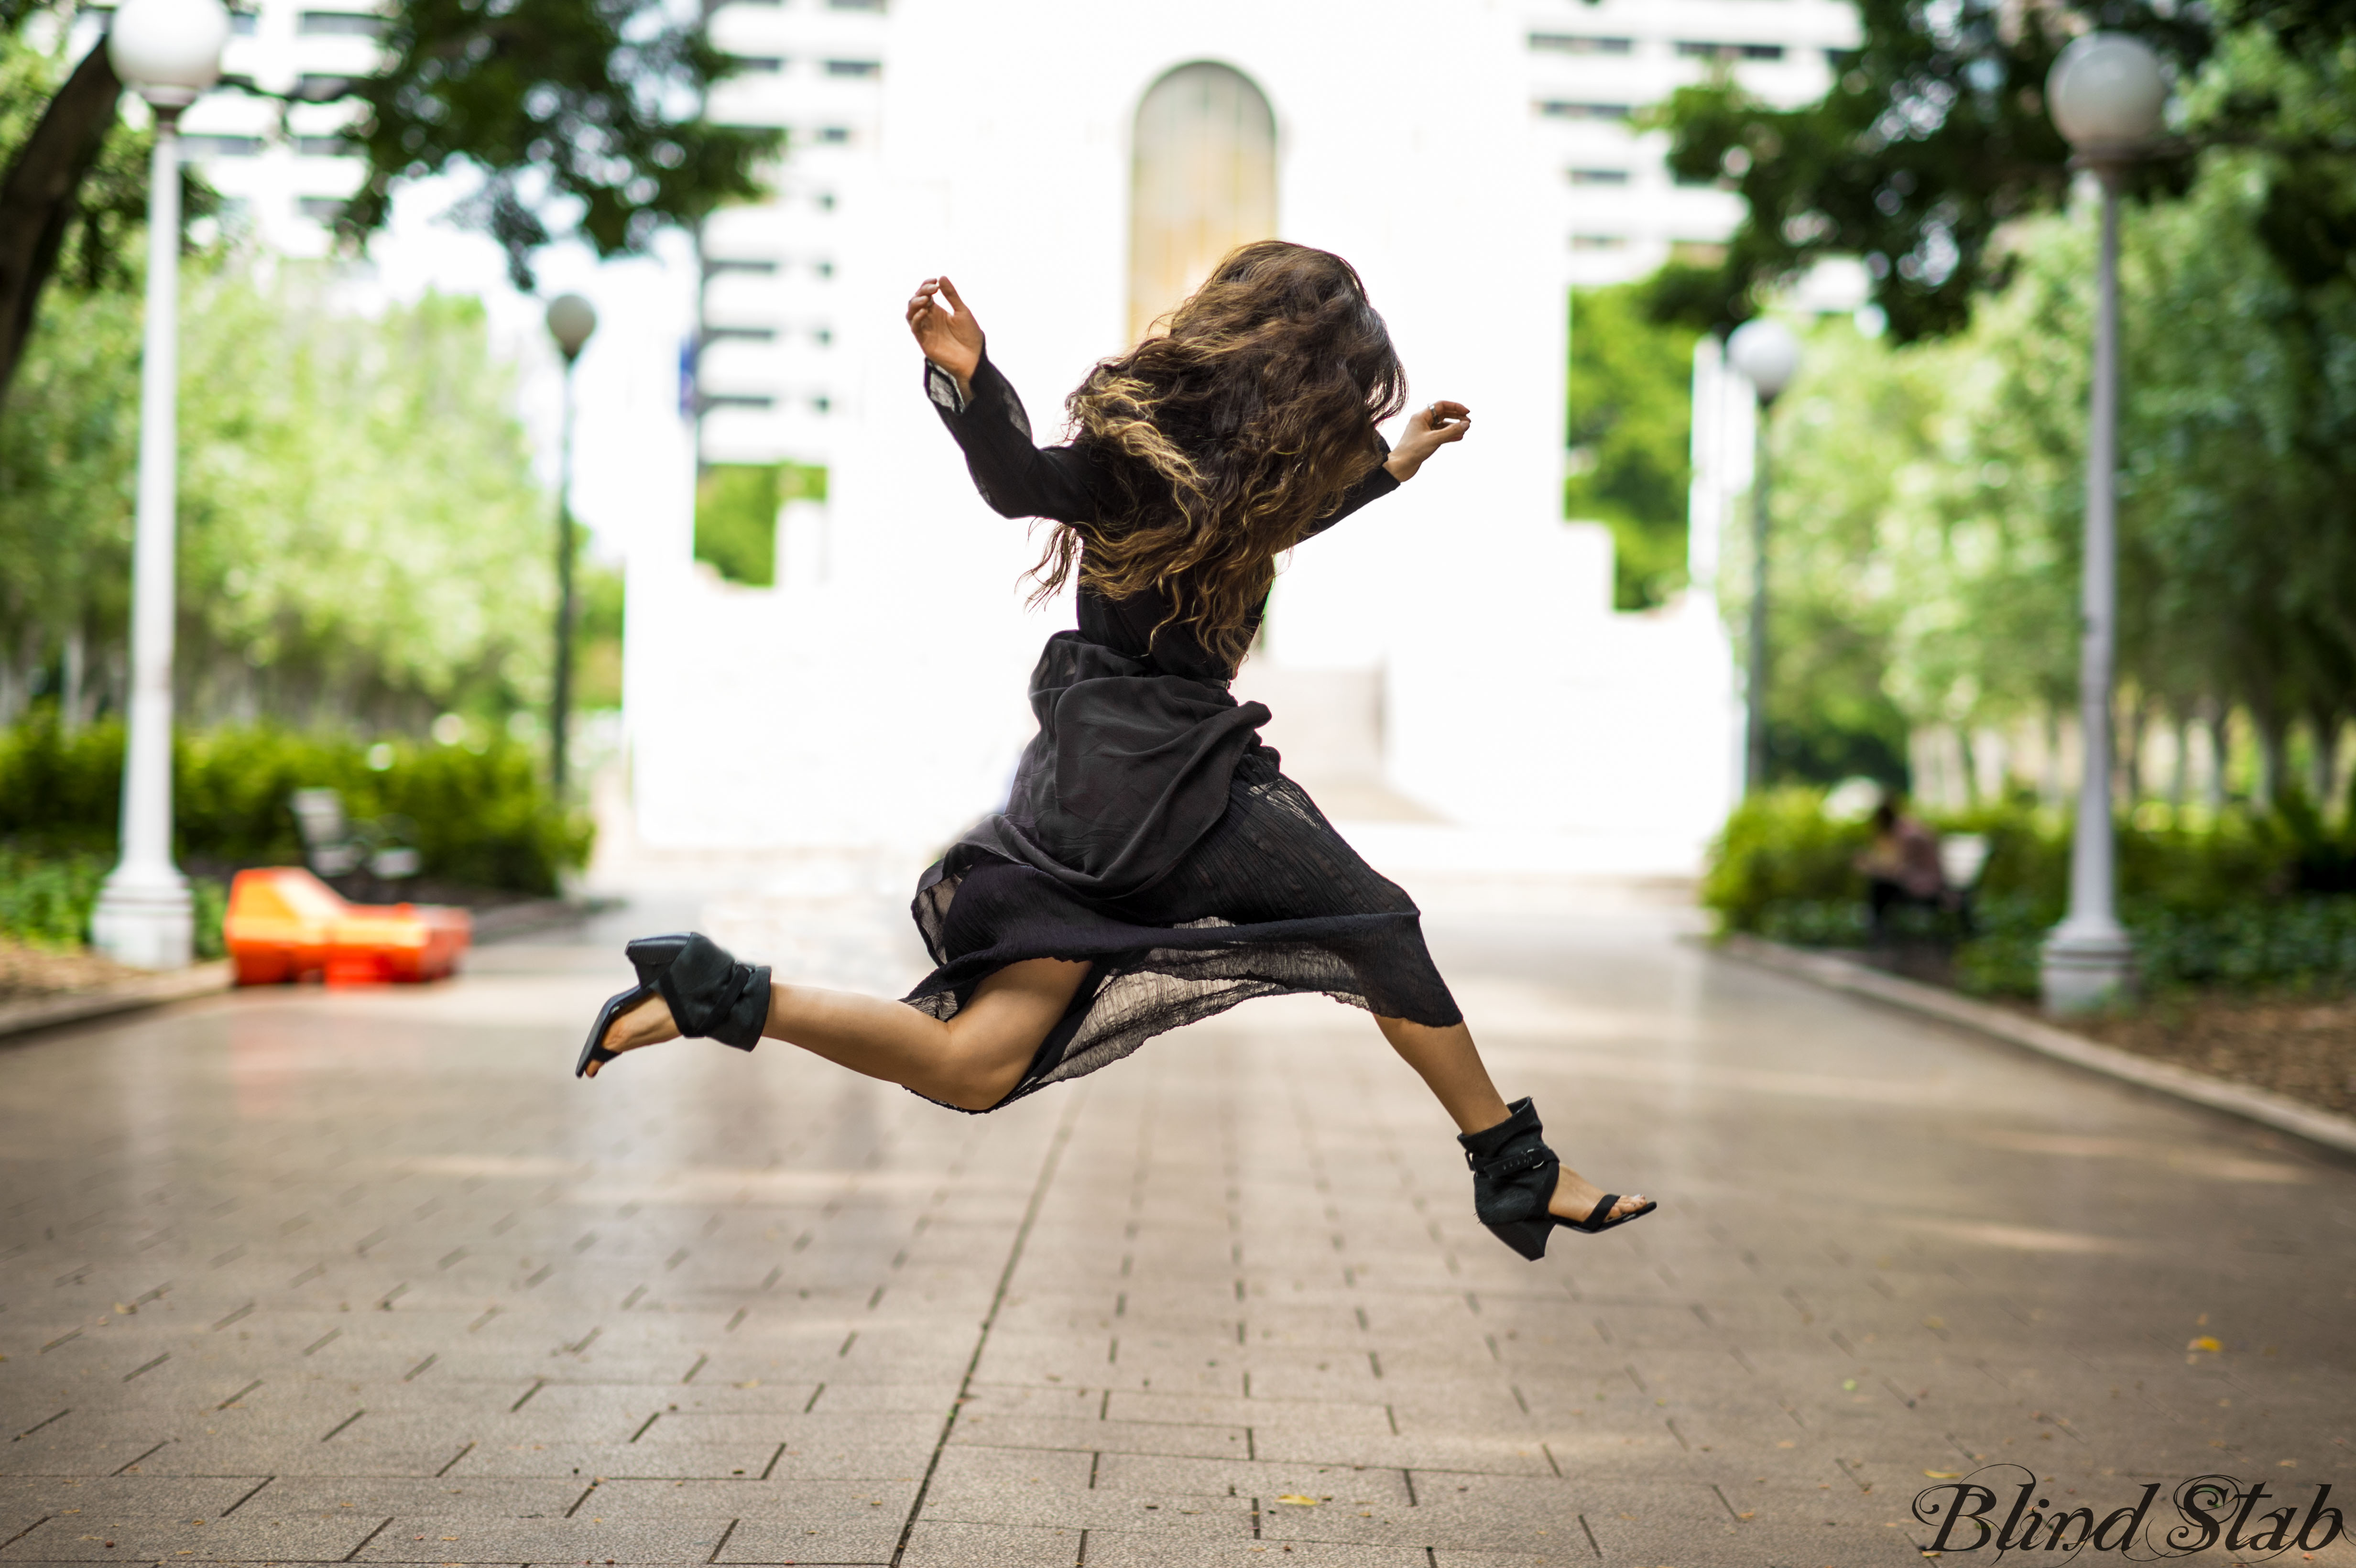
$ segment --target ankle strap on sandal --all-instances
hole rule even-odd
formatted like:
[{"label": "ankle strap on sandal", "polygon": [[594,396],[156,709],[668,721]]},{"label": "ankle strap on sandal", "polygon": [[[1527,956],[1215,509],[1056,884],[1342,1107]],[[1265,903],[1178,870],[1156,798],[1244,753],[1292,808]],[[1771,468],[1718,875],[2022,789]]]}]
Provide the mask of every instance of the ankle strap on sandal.
[{"label": "ankle strap on sandal", "polygon": [[1537,1169],[1558,1159],[1552,1151],[1540,1141],[1531,1147],[1519,1149],[1494,1159],[1484,1161],[1468,1150],[1466,1156],[1468,1168],[1483,1175],[1494,1181],[1503,1181],[1523,1172]]},{"label": "ankle strap on sandal", "polygon": [[1526,1097],[1508,1105],[1509,1117],[1494,1126],[1458,1136],[1472,1175],[1476,1214],[1484,1224],[1514,1224],[1544,1217],[1558,1178],[1559,1159],[1542,1139],[1542,1125],[1532,1101]]},{"label": "ankle strap on sandal", "polygon": [[761,1038],[771,997],[769,967],[744,965],[705,935],[694,933],[660,975],[657,985],[676,1022],[685,1036],[713,1039],[741,1050],[751,1051]]}]

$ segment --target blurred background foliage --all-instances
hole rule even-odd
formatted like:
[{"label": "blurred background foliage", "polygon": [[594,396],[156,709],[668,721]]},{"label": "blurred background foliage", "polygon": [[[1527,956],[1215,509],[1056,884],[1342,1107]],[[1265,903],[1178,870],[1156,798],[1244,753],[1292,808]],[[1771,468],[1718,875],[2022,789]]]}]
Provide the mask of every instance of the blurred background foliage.
[{"label": "blurred background foliage", "polygon": [[1565,516],[1608,525],[1614,539],[1614,607],[1637,611],[1664,604],[1686,584],[1692,413],[1691,365],[1697,330],[1652,319],[1648,286],[1640,283],[1572,291]]},{"label": "blurred background foliage", "polygon": [[[192,264],[184,304],[178,650],[181,714],[195,725],[269,718],[299,725],[419,731],[440,711],[498,714],[544,700],[553,598],[549,499],[534,481],[509,368],[492,355],[480,304],[436,295],[369,315],[337,305],[324,273],[281,261],[266,285],[247,260],[226,249]],[[0,423],[0,722],[17,716],[37,693],[51,695],[69,731],[120,705],[136,461],[138,303],[129,290],[52,291]]]},{"label": "blurred background foliage", "polygon": [[[2011,240],[2012,276],[1958,336],[1900,347],[1835,317],[1813,328],[1800,378],[1779,402],[1769,439],[1776,473],[1771,710],[1778,775],[1826,782],[1854,773],[1901,783],[1909,733],[1937,725],[1968,737],[2024,724],[2057,727],[2075,707],[2078,565],[2093,272],[2090,212],[2027,221]],[[2241,152],[2214,155],[2182,199],[2127,210],[2123,244],[2120,720],[2129,756],[2149,726],[2208,729],[2220,751],[2247,754],[2238,791],[2274,801],[2297,782],[2313,799],[2337,799],[2341,731],[2356,710],[2356,286],[2302,292],[2282,275],[2259,240],[2265,192]],[[1730,537],[1725,583],[1729,614],[1740,614],[1751,579],[1744,538]],[[2136,775],[2129,762],[2131,795],[2179,784]]]},{"label": "blurred background foliage", "polygon": [[[332,787],[341,792],[348,815],[358,819],[396,815],[409,820],[428,876],[435,883],[538,895],[556,893],[562,874],[586,857],[590,829],[584,815],[557,808],[531,749],[487,727],[472,729],[450,744],[306,733],[270,724],[181,732],[174,754],[176,854],[193,869],[222,872],[251,864],[300,864],[303,850],[288,799],[298,787]],[[70,733],[48,709],[0,734],[0,840],[26,856],[61,860],[111,849],[120,807],[123,737],[119,724],[107,720]]]},{"label": "blurred background foliage", "polygon": [[710,565],[725,580],[750,586],[769,587],[776,583],[779,510],[793,501],[824,502],[827,495],[827,471],[824,467],[788,462],[770,464],[705,464],[698,476],[693,530],[693,558]]},{"label": "blurred background foliage", "polygon": [[[437,295],[367,311],[337,293],[329,272],[280,260],[265,266],[225,240],[190,258],[183,302],[176,816],[180,850],[195,871],[302,859],[287,799],[297,787],[340,788],[355,818],[393,813],[413,820],[427,877],[446,897],[485,892],[550,894],[586,858],[586,824],[549,796],[532,721],[547,697],[553,599],[552,500],[535,482],[509,365],[494,354],[479,304]],[[116,831],[137,423],[138,306],[131,286],[51,290],[0,420],[0,844],[14,847],[5,879],[48,912],[0,912],[0,928],[44,938],[87,921],[85,861],[104,861]],[[583,708],[618,706],[622,595],[619,571],[584,562],[579,661]]]},{"label": "blurred background foliage", "polygon": [[[2178,79],[2174,135],[2136,172],[2124,222],[2119,713],[2126,803],[2189,784],[2145,776],[2147,754],[2221,756],[2201,788],[2209,798],[2337,800],[2356,696],[2356,8],[2306,0],[2227,0],[2197,8],[2148,0],[2023,8],[1974,1],[1860,0],[1861,45],[1822,101],[1780,110],[1748,98],[1726,73],[1679,91],[1647,118],[1669,135],[1674,172],[1738,191],[1746,212],[1719,266],[1671,266],[1639,291],[1652,320],[1719,331],[1771,305],[1819,261],[1861,260],[1872,301],[1864,331],[1838,317],[1814,325],[1800,379],[1776,406],[1771,762],[1778,778],[1829,782],[1853,773],[1903,783],[1931,736],[1953,747],[1965,796],[2002,795],[2009,753],[2040,751],[2049,802],[2057,797],[2076,686],[2076,602],[2094,277],[2094,208],[2044,113],[2044,75],[2067,38],[2089,25],[2136,32],[2158,48]],[[1721,584],[1735,615],[1751,581],[1746,538],[1729,537]]]},{"label": "blurred background foliage", "polygon": [[[2216,814],[2197,810],[2120,825],[2118,865],[2121,916],[2135,935],[2145,986],[2158,991],[2190,986],[2345,992],[2356,980],[2356,836],[2295,795],[2272,810],[2236,807]],[[1872,838],[1869,821],[1828,809],[1826,791],[1794,784],[1752,795],[1734,812],[1713,848],[1701,898],[1723,932],[1740,932],[1805,946],[1863,948],[1869,944],[1864,879],[1855,866]],[[1962,812],[1929,814],[1940,832],[1985,834],[1990,852],[1977,882],[1968,928],[1946,917],[1921,920],[1909,934],[1954,942],[1954,979],[1964,988],[1987,995],[2037,996],[2040,945],[2066,906],[2070,848],[2067,818],[2018,798]]]}]

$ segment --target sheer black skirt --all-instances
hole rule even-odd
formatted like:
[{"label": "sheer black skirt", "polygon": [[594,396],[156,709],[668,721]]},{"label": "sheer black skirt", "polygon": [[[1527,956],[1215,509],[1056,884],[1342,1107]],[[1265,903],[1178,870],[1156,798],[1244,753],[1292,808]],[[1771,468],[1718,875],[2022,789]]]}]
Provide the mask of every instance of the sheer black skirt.
[{"label": "sheer black skirt", "polygon": [[1440,1028],[1462,1018],[1424,944],[1418,909],[1403,891],[1371,869],[1333,829],[1307,794],[1279,771],[1274,752],[1261,747],[1247,753],[1235,771],[1225,814],[1169,872],[1141,892],[1113,901],[1085,901],[1045,872],[965,845],[926,874],[912,910],[937,968],[904,1000],[936,1019],[952,1018],[987,976],[1016,961],[1044,957],[1091,961],[1091,973],[1003,1104],[1051,1083],[1079,1077],[1131,1053],[1149,1039],[1258,997],[1317,991],[1380,1015]]}]

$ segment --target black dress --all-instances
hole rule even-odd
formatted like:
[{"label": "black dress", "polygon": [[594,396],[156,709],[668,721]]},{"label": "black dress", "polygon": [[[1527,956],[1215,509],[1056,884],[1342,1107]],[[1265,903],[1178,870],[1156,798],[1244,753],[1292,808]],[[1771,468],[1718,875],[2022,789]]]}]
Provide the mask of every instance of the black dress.
[{"label": "black dress", "polygon": [[[1041,731],[1023,754],[1005,810],[978,824],[923,876],[912,910],[937,968],[904,999],[934,1018],[950,1019],[988,975],[1014,962],[1043,957],[1090,961],[1091,973],[1004,1103],[1125,1057],[1151,1037],[1257,997],[1316,990],[1385,1016],[1442,1028],[1462,1017],[1425,947],[1415,904],[1344,842],[1255,733],[1269,711],[1230,695],[1231,672],[1189,632],[1163,624],[1172,605],[1159,594],[1111,601],[1080,585],[1077,630],[1051,635],[1031,680]],[[926,391],[964,454],[981,497],[1003,517],[1041,517],[1077,526],[1085,539],[1121,528],[1129,504],[1110,466],[1080,444],[1037,449],[1017,393],[985,357],[964,400],[952,379],[927,363]],[[1398,486],[1377,466],[1312,534]]]}]

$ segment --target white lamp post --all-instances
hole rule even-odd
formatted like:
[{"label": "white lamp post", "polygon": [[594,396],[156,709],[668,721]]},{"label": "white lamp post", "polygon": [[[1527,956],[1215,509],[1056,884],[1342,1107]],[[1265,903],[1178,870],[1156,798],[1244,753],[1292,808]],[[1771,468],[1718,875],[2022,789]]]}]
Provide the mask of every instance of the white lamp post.
[{"label": "white lamp post", "polygon": [[2102,191],[2098,291],[2088,440],[2082,601],[2081,692],[2083,768],[2073,833],[2069,914],[2044,942],[2040,978],[2044,1006],[2053,1013],[2083,1012],[2104,1007],[2132,985],[2134,955],[2130,938],[2115,914],[2115,839],[2112,804],[2113,700],[2116,608],[2115,453],[2118,391],[2117,204],[2126,173],[2160,133],[2167,87],[2157,55],[2139,39],[2099,31],[2074,40],[2055,61],[2047,83],[2048,112],[2076,154],[2072,163],[2094,174]]},{"label": "white lamp post", "polygon": [[1749,664],[1746,686],[1746,794],[1763,788],[1767,779],[1768,755],[1767,708],[1769,656],[1767,637],[1769,502],[1768,416],[1772,404],[1797,371],[1801,352],[1797,338],[1781,321],[1760,316],[1740,325],[1729,338],[1728,356],[1735,369],[1752,384],[1758,401],[1752,496],[1753,583],[1749,622]]},{"label": "white lamp post", "polygon": [[552,708],[552,783],[560,797],[566,781],[573,634],[574,619],[573,564],[574,551],[569,494],[573,458],[573,370],[577,358],[598,324],[595,311],[590,301],[576,293],[565,293],[550,302],[545,323],[565,361],[560,458],[557,559],[559,592]]},{"label": "white lamp post", "polygon": [[102,888],[91,923],[96,944],[121,963],[151,970],[184,966],[192,958],[192,912],[187,882],[172,860],[171,751],[173,726],[172,671],[176,595],[177,315],[181,216],[177,123],[180,112],[215,81],[231,25],[220,0],[128,0],[117,12],[106,43],[115,69],[155,111],[155,134],[151,159],[131,643],[132,670],[121,821],[121,859]]}]

